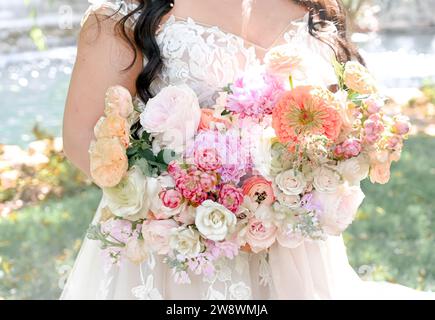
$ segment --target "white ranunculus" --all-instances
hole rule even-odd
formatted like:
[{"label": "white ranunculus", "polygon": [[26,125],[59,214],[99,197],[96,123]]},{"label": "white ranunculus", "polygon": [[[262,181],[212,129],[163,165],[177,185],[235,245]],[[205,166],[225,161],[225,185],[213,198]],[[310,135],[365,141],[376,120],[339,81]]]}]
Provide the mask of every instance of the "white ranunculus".
[{"label": "white ranunculus", "polygon": [[323,193],[334,193],[337,189],[341,182],[341,178],[339,173],[331,168],[323,166],[316,169],[313,174],[313,179],[314,177],[313,184],[316,191]]},{"label": "white ranunculus", "polygon": [[275,178],[275,182],[278,187],[284,194],[289,195],[298,195],[302,194],[305,190],[307,183],[303,174],[297,171],[291,169],[281,173]]},{"label": "white ranunculus", "polygon": [[201,234],[206,238],[210,240],[216,241],[220,241],[224,240],[229,233],[233,230],[236,225],[237,220],[235,214],[220,204],[210,200],[206,200],[197,208],[195,222],[196,226]]},{"label": "white ranunculus", "polygon": [[195,257],[200,253],[202,248],[200,240],[200,234],[191,227],[181,227],[174,230],[170,238],[169,244],[172,249],[181,254],[187,257]]},{"label": "white ranunculus", "polygon": [[139,168],[133,167],[128,171],[127,175],[117,186],[110,188],[103,188],[104,201],[106,202],[109,209],[115,216],[133,221],[140,219],[145,218],[150,208],[150,199],[147,193],[147,177],[144,176]]},{"label": "white ranunculus", "polygon": [[145,109],[140,116],[140,122],[143,128],[155,138],[155,143],[161,148],[165,147],[179,152],[183,151],[185,147],[193,138],[196,132],[200,122],[201,112],[197,96],[193,90],[184,84],[179,86],[169,86],[163,89],[153,98],[148,101]]},{"label": "white ranunculus", "polygon": [[368,177],[369,169],[370,165],[366,156],[360,155],[360,156],[343,161],[338,164],[337,169],[342,176],[344,180],[348,181],[350,185],[359,185],[361,181]]},{"label": "white ranunculus", "polygon": [[320,204],[321,208],[320,221],[323,229],[327,234],[337,236],[341,234],[353,221],[364,198],[364,194],[359,186],[351,186],[346,183],[337,188],[336,193],[325,193],[314,191],[313,196],[314,201]]}]

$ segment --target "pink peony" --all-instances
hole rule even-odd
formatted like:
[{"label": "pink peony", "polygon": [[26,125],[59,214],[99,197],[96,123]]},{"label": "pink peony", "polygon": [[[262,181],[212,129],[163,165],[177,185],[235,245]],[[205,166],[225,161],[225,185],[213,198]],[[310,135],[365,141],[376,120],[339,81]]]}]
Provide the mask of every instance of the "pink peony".
[{"label": "pink peony", "polygon": [[238,210],[244,199],[243,195],[242,190],[231,185],[223,185],[219,193],[219,203],[221,204],[234,213]]},{"label": "pink peony", "polygon": [[207,194],[203,188],[201,183],[201,179],[202,171],[193,169],[187,172],[183,173],[180,177],[176,179],[176,186],[183,196],[194,204],[200,204],[207,199]]},{"label": "pink peony", "polygon": [[271,182],[260,176],[253,176],[245,181],[242,187],[244,195],[246,195],[254,202],[260,204],[271,205],[275,200],[272,184]]},{"label": "pink peony", "polygon": [[246,240],[249,245],[251,249],[254,253],[258,253],[272,246],[276,239],[277,230],[276,226],[272,225],[267,225],[262,221],[258,219],[254,218],[249,221],[247,231]]},{"label": "pink peony", "polygon": [[203,191],[208,192],[210,192],[214,190],[218,183],[218,179],[216,175],[217,174],[203,172],[200,176],[200,183],[203,189]]},{"label": "pink peony", "polygon": [[144,239],[145,246],[149,248],[151,251],[156,252],[161,255],[169,254],[170,249],[169,242],[171,234],[174,229],[178,227],[178,225],[175,221],[171,220],[148,220],[143,223],[141,232]]},{"label": "pink peony", "polygon": [[241,118],[247,118],[262,119],[266,115],[270,115],[278,100],[284,91],[284,87],[281,81],[277,78],[271,75],[255,70],[255,72],[249,72],[244,75],[244,77],[237,79],[231,87],[232,93],[228,96],[228,100],[226,108],[236,114],[240,115]]},{"label": "pink peony", "polygon": [[194,156],[195,164],[200,168],[206,171],[213,171],[217,170],[222,167],[222,161],[216,149],[209,148],[205,148],[203,149],[198,149],[194,151]]},{"label": "pink peony", "polygon": [[175,209],[179,207],[183,199],[182,195],[178,190],[172,189],[162,191],[159,195],[161,200],[164,206],[173,209]]}]

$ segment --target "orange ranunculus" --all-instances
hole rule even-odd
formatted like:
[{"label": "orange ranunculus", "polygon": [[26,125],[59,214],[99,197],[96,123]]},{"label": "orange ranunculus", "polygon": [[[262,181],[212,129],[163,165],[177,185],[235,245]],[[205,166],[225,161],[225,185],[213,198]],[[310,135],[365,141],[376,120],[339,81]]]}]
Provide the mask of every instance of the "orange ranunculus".
[{"label": "orange ranunculus", "polygon": [[126,119],[115,113],[113,113],[106,117],[102,117],[95,127],[94,133],[96,138],[99,139],[111,138],[116,137],[120,139],[120,140],[126,149],[129,144],[129,134],[130,134],[128,126],[128,122]]},{"label": "orange ranunculus", "polygon": [[316,89],[310,86],[302,86],[289,91],[284,94],[273,111],[272,125],[281,143],[288,144],[290,148],[294,148],[295,144],[299,141],[299,135],[313,134],[324,135],[334,142],[339,136],[342,124],[342,121],[338,112],[334,106],[331,106],[329,102],[322,99],[311,90]]},{"label": "orange ranunculus", "polygon": [[242,188],[243,194],[249,197],[253,201],[259,204],[271,205],[275,199],[272,184],[271,182],[260,176],[253,176],[245,181]]},{"label": "orange ranunculus", "polygon": [[90,168],[91,176],[98,186],[108,188],[118,185],[128,170],[128,160],[125,148],[118,138],[108,138],[100,139],[91,143],[90,152]]},{"label": "orange ranunculus", "polygon": [[212,109],[206,108],[202,108],[201,111],[201,116],[199,125],[198,130],[207,130],[211,128],[211,124],[214,123],[219,123],[223,124],[227,127],[230,127],[231,124],[229,120],[221,118],[218,118],[214,116],[214,110]]}]

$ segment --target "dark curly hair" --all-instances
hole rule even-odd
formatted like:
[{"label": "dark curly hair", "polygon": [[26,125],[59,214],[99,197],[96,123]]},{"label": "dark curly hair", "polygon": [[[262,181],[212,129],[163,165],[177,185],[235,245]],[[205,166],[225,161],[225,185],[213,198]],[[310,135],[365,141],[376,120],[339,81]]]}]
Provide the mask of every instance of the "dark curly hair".
[{"label": "dark curly hair", "polygon": [[[136,80],[136,86],[139,97],[146,103],[152,96],[150,89],[151,84],[162,69],[163,63],[160,50],[155,37],[162,19],[165,15],[169,13],[174,5],[174,0],[136,0],[138,6],[119,21],[116,26],[122,35],[135,52],[134,60],[131,65],[133,65],[137,58],[137,48],[147,60],[146,64]],[[364,64],[364,62],[358,51],[348,38],[347,31],[347,18],[346,11],[341,0],[290,0],[295,3],[306,8],[309,13],[309,21],[308,25],[310,34],[314,37],[326,43],[334,50],[337,60],[341,62],[346,62],[355,59]],[[321,31],[326,23],[332,23],[336,26],[337,32],[337,37],[332,41],[323,39],[321,35]],[[133,35],[126,25],[133,16],[135,17]]]}]

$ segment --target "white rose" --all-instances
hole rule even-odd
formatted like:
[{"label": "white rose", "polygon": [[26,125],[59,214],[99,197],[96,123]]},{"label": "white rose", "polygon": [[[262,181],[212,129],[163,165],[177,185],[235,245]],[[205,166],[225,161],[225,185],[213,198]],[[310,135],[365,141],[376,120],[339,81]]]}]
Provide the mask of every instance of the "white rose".
[{"label": "white rose", "polygon": [[194,91],[184,84],[179,86],[169,86],[163,89],[153,98],[148,101],[145,109],[140,116],[140,122],[143,128],[155,138],[155,143],[161,148],[165,147],[174,150],[178,152],[183,151],[186,144],[192,140],[196,132],[200,122],[201,112],[197,96]]},{"label": "white rose", "polygon": [[115,216],[133,221],[145,218],[150,208],[150,200],[147,194],[147,177],[144,176],[139,168],[133,167],[128,171],[127,175],[117,186],[110,188],[103,188],[103,195],[109,209]]},{"label": "white rose", "polygon": [[320,167],[315,170],[313,174],[314,178],[313,184],[315,189],[319,192],[326,193],[334,193],[337,189],[341,182],[341,178],[338,172],[330,168],[326,167]]},{"label": "white rose", "polygon": [[300,207],[300,204],[301,198],[299,194],[295,195],[288,195],[283,192],[278,188],[274,187],[274,194],[277,201],[282,205],[288,208],[293,209]]},{"label": "white rose", "polygon": [[200,234],[196,231],[190,227],[186,228],[187,227],[180,227],[173,231],[172,235],[171,235],[169,244],[172,249],[183,255],[187,257],[195,257],[200,253],[202,248],[200,240]]},{"label": "white rose", "polygon": [[275,182],[279,188],[284,194],[289,195],[298,195],[303,193],[306,187],[307,183],[302,173],[296,171],[292,169],[279,174],[275,179]]},{"label": "white rose", "polygon": [[320,222],[325,232],[331,235],[340,235],[353,221],[356,215],[358,209],[364,198],[364,194],[359,186],[350,186],[346,183],[337,188],[336,193],[325,193],[314,191],[313,196],[314,201],[318,202],[322,208],[320,216]]},{"label": "white rose", "polygon": [[240,282],[238,283],[233,284],[229,287],[230,299],[233,300],[247,300],[251,299],[251,290],[249,286],[247,286],[244,282]]},{"label": "white rose", "polygon": [[369,170],[369,161],[365,156],[361,155],[360,156],[343,161],[339,162],[337,169],[342,176],[344,180],[348,181],[350,185],[357,185],[368,176]]},{"label": "white rose", "polygon": [[146,260],[148,256],[148,252],[145,245],[144,241],[136,238],[132,238],[126,243],[125,252],[126,256],[131,262],[135,264],[139,264]]},{"label": "white rose", "polygon": [[235,214],[220,204],[210,200],[206,200],[197,208],[196,213],[195,224],[201,234],[206,238],[210,240],[217,241],[221,241],[225,239],[229,232],[233,230],[236,225],[237,220]]}]

